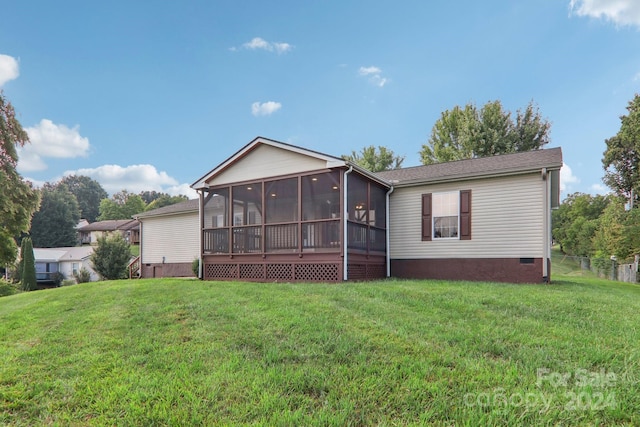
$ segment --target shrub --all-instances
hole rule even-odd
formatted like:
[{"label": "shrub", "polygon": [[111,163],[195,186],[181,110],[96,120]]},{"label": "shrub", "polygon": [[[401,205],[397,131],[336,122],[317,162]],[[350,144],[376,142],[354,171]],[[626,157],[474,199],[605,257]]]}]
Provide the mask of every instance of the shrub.
[{"label": "shrub", "polygon": [[37,284],[36,280],[35,261],[32,243],[31,238],[28,237],[22,240],[23,265],[22,280],[22,290],[27,291],[35,290]]},{"label": "shrub", "polygon": [[53,274],[52,272],[51,279],[52,281],[56,287],[60,287],[62,283],[65,278],[63,274],[60,272],[54,272]]},{"label": "shrub", "polygon": [[192,270],[195,276],[198,277],[199,277],[199,263],[200,265],[199,258],[198,260],[197,258],[192,261]]},{"label": "shrub", "polygon": [[130,246],[120,234],[115,234],[109,237],[105,236],[98,238],[98,244],[91,257],[94,269],[101,277],[107,280],[114,280],[128,278],[127,267],[131,257]]},{"label": "shrub", "polygon": [[86,283],[91,281],[91,275],[90,271],[83,267],[78,271],[73,274],[73,275],[76,281],[76,283]]},{"label": "shrub", "polygon": [[15,285],[8,281],[3,278],[0,278],[0,297],[12,295],[18,292],[18,290],[15,286]]}]

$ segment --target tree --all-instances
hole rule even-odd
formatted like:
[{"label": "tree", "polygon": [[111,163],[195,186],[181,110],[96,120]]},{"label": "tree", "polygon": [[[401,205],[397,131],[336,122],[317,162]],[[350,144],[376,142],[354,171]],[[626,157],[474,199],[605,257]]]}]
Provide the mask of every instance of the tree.
[{"label": "tree", "polygon": [[148,211],[162,207],[167,206],[178,203],[188,200],[188,197],[183,195],[171,196],[167,194],[164,194],[150,202],[146,207],[144,211]]},{"label": "tree", "polygon": [[603,155],[602,161],[605,172],[604,183],[618,195],[632,202],[632,192],[636,198],[640,189],[640,95],[636,94],[634,98],[626,108],[629,113],[620,117],[621,127],[617,134],[605,141],[607,147]]},{"label": "tree", "polygon": [[362,148],[360,152],[352,151],[351,155],[342,155],[342,159],[352,162],[365,169],[372,172],[378,172],[393,169],[399,169],[401,166],[405,158],[404,156],[396,156],[394,152],[383,146],[376,147],[372,145]]},{"label": "tree", "polygon": [[18,250],[15,238],[28,231],[33,213],[37,210],[40,201],[38,191],[34,189],[30,182],[24,181],[16,169],[18,160],[17,147],[21,147],[28,142],[28,136],[16,118],[13,106],[6,100],[0,91],[0,225],[0,265],[12,264],[16,257]]},{"label": "tree", "polygon": [[451,110],[444,111],[434,125],[428,143],[423,145],[420,154],[423,165],[478,157],[482,157],[538,149],[549,142],[550,123],[540,115],[538,107],[531,101],[524,110],[517,110],[515,120],[511,118],[511,112],[503,110],[501,102],[497,100],[489,102],[479,109],[471,102],[463,108],[456,106]]},{"label": "tree", "polygon": [[78,240],[76,227],[80,218],[80,213],[76,198],[69,190],[66,184],[61,183],[57,185],[46,183],[42,189],[42,200],[40,208],[33,216],[31,230],[31,236],[33,243],[36,247],[47,248],[56,247],[75,246]]},{"label": "tree", "polygon": [[108,194],[98,182],[89,177],[80,175],[71,175],[63,178],[59,184],[65,184],[69,190],[76,198],[80,212],[80,217],[85,219],[90,222],[95,222],[99,214],[100,201],[109,197]]},{"label": "tree", "polygon": [[129,219],[134,215],[145,211],[146,205],[141,196],[122,190],[122,191],[114,194],[111,199],[103,199],[100,203],[99,214],[98,221],[106,220]]},{"label": "tree", "polygon": [[127,267],[131,257],[130,246],[119,233],[108,237],[104,236],[98,238],[98,243],[91,257],[94,269],[103,279],[112,280],[123,279],[127,277]]},{"label": "tree", "polygon": [[588,256],[594,254],[593,238],[599,226],[599,219],[612,199],[608,196],[598,195],[594,196],[582,193],[574,193],[567,196],[558,209],[552,212],[552,234],[555,241],[559,243],[562,251],[571,255]]},{"label": "tree", "polygon": [[36,279],[35,260],[31,238],[25,237],[22,242],[21,251],[24,257],[22,262],[23,266],[21,283],[23,291],[28,291],[35,290],[37,285]]}]

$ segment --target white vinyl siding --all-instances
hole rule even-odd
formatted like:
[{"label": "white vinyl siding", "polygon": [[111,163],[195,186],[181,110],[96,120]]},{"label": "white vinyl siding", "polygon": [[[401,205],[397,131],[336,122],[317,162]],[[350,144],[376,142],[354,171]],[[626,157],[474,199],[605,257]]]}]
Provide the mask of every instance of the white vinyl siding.
[{"label": "white vinyl siding", "polygon": [[208,185],[213,186],[241,182],[269,177],[300,173],[303,172],[323,169],[327,167],[327,162],[322,160],[268,145],[261,145],[239,160],[231,167],[218,174]]},{"label": "white vinyl siding", "polygon": [[144,264],[149,263],[162,263],[164,258],[164,263],[185,263],[190,262],[199,257],[199,219],[198,212],[191,212],[182,214],[154,217],[142,218],[141,262]]},{"label": "white vinyl siding", "polygon": [[[486,258],[543,257],[544,224],[543,219],[545,214],[544,199],[545,183],[539,174],[524,175],[402,188],[398,188],[391,194],[390,207],[390,257],[397,259],[443,258]],[[472,190],[471,227],[472,240],[438,239],[430,241],[422,241],[422,194],[453,191]]]}]

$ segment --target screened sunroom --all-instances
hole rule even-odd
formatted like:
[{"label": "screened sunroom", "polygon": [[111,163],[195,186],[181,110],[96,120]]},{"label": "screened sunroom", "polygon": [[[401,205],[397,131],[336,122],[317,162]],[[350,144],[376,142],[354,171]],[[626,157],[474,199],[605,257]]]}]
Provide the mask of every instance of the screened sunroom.
[{"label": "screened sunroom", "polygon": [[386,277],[387,273],[387,198],[389,186],[363,170],[348,164],[340,159],[274,141],[258,138],[194,185],[200,194],[202,278],[212,280],[298,281],[326,281],[363,280]]}]

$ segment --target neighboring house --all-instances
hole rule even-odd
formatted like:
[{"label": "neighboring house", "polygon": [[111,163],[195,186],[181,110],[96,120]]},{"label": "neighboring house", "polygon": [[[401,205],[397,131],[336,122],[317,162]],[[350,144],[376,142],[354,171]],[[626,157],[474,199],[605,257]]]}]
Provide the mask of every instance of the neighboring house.
[{"label": "neighboring house", "polygon": [[142,238],[140,244],[140,276],[144,278],[155,277],[184,277],[193,276],[192,262],[200,257],[199,244],[199,199],[193,199],[142,213],[135,216],[140,224]]},{"label": "neighboring house", "polygon": [[142,223],[142,277],[183,275],[191,261],[197,257],[201,260],[201,277],[208,280],[280,281],[313,281],[334,282],[396,277],[507,281],[512,282],[541,282],[550,280],[551,208],[558,204],[561,150],[557,148],[394,170],[374,174],[338,157],[259,137],[191,185],[199,194],[199,205],[194,201],[146,212],[137,217]]},{"label": "neighboring house", "polygon": [[91,281],[95,281],[99,278],[97,274],[93,269],[90,258],[93,253],[93,246],[81,246],[79,247],[41,248],[34,248],[34,255],[36,267],[36,278],[37,282],[42,283],[53,282],[54,274],[61,273],[65,279],[72,279],[74,273],[79,272],[83,267],[91,273]]},{"label": "neighboring house", "polygon": [[81,244],[97,245],[98,238],[118,232],[131,244],[139,244],[140,238],[139,222],[134,219],[128,219],[126,220],[108,220],[95,222],[78,228],[79,238]]}]

